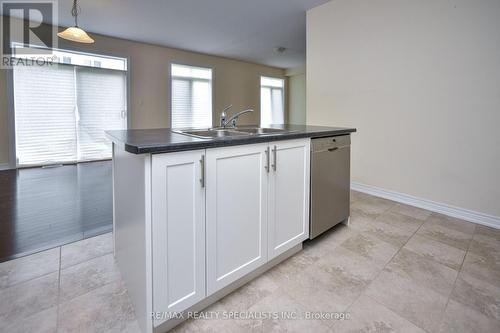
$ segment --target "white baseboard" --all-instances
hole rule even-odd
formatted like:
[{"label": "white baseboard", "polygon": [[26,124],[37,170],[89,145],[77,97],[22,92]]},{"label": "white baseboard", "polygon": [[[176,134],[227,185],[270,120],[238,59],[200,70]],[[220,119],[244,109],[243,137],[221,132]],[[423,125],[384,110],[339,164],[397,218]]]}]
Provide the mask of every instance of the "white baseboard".
[{"label": "white baseboard", "polygon": [[495,228],[500,230],[500,217],[490,215],[444,204],[425,199],[380,188],[373,186],[352,182],[351,183],[351,189],[357,191],[398,202],[439,213],[449,216],[462,219],[471,222]]},{"label": "white baseboard", "polygon": [[0,170],[6,170],[10,169],[10,165],[7,163],[0,163]]}]

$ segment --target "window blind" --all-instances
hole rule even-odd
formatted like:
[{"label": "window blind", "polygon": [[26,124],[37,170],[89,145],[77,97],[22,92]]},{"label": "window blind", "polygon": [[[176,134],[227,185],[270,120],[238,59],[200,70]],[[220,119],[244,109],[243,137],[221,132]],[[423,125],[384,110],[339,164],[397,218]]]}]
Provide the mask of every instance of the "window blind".
[{"label": "window blind", "polygon": [[42,164],[49,164],[59,162],[69,162],[77,160],[76,122],[74,69],[69,66],[20,66],[14,67],[14,99],[16,130],[16,152],[19,165]]},{"label": "window blind", "polygon": [[16,153],[18,166],[53,164],[111,158],[111,144],[105,137],[104,130],[123,129],[127,127],[126,112],[126,72],[122,71],[70,65],[36,66],[19,65],[14,67],[14,96],[16,131]]},{"label": "window blind", "polygon": [[105,137],[105,130],[116,130],[126,128],[126,77],[125,72],[86,67],[76,67],[76,74],[77,116],[79,116],[77,120],[78,154],[78,160],[88,160],[105,159],[111,157],[111,142]]},{"label": "window blind", "polygon": [[284,80],[275,78],[261,77],[261,125],[284,124]]},{"label": "window blind", "polygon": [[208,68],[204,68],[173,64],[171,65],[172,76],[172,85],[171,128],[207,128],[212,126],[212,70]]}]

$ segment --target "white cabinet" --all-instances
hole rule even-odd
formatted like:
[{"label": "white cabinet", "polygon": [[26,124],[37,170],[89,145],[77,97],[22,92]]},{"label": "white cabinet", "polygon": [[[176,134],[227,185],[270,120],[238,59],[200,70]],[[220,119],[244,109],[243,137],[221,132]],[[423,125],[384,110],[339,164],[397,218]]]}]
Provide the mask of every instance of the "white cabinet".
[{"label": "white cabinet", "polygon": [[119,146],[113,144],[114,219],[115,253],[138,315],[139,325],[147,332],[167,330],[175,325],[176,321],[170,321],[169,314],[197,308],[217,298],[214,294],[225,287],[230,291],[237,287],[233,283],[265,265],[271,266],[270,261],[281,254],[290,255],[294,252],[289,251],[308,237],[309,215],[309,168],[310,139],[297,139],[193,151],[146,155],[137,155],[126,152]]},{"label": "white cabinet", "polygon": [[268,259],[270,260],[305,240],[309,237],[309,207],[310,161],[310,140],[305,139],[278,141],[270,144],[271,152],[271,163],[269,183],[268,245]]},{"label": "white cabinet", "polygon": [[268,174],[266,170],[268,160],[266,156],[267,144],[256,144],[207,150],[207,160],[206,227],[207,235],[206,239],[207,263],[207,294],[209,295],[233,282],[267,262],[267,215],[268,193]]},{"label": "white cabinet", "polygon": [[205,279],[205,189],[201,181],[203,169],[201,161],[204,157],[205,150],[152,155],[152,229],[153,291],[153,312],[173,312],[185,310],[206,297]]},{"label": "white cabinet", "polygon": [[310,139],[305,139],[283,141],[267,144],[248,145],[207,150],[207,209],[207,295],[212,294],[307,239],[309,234]]},{"label": "white cabinet", "polygon": [[218,148],[197,151],[152,155],[152,216],[153,312],[178,312],[186,309],[258,268],[277,256],[299,244],[309,237],[309,225],[310,139],[299,139],[267,143]]}]

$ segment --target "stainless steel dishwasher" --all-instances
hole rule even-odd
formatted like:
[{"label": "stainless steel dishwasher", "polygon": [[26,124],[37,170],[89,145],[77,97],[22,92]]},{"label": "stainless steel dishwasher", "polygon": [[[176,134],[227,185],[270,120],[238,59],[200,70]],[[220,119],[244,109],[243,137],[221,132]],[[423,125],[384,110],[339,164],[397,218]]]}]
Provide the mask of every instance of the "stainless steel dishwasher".
[{"label": "stainless steel dishwasher", "polygon": [[312,139],[311,152],[311,185],[310,216],[310,240],[339,223],[348,219],[350,214],[350,134],[341,136]]}]

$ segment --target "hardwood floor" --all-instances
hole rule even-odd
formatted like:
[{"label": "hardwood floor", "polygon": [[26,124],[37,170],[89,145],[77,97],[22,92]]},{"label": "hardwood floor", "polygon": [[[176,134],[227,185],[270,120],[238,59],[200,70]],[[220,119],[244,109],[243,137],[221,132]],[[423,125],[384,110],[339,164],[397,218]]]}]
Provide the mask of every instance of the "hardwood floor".
[{"label": "hardwood floor", "polygon": [[53,168],[37,168],[0,171],[0,262],[104,233],[112,230],[112,192],[111,161],[84,163]]}]

